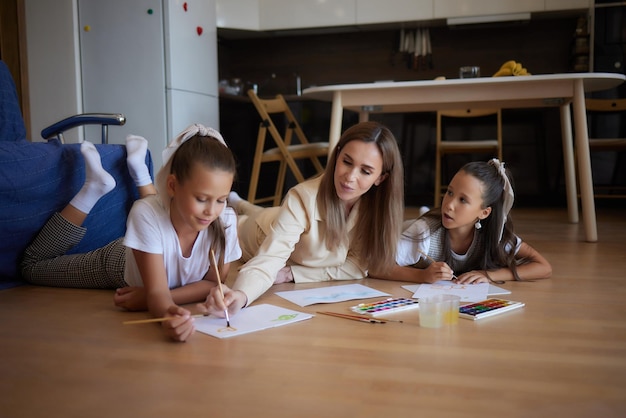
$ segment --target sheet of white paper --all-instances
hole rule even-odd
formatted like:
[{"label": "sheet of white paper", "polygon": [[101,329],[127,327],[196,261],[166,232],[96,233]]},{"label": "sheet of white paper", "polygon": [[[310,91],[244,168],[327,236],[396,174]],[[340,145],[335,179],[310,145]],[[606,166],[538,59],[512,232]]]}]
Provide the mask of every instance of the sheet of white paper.
[{"label": "sheet of white paper", "polygon": [[291,302],[303,307],[314,304],[323,303],[332,303],[345,301],[349,300],[371,298],[385,296],[389,296],[388,292],[387,294],[360,284],[349,284],[351,285],[330,286],[318,288],[299,290],[276,292],[277,295]]},{"label": "sheet of white paper", "polygon": [[311,314],[295,311],[267,304],[249,306],[241,310],[235,315],[230,318],[230,328],[226,327],[226,319],[212,316],[197,318],[194,323],[197,331],[219,338],[227,338],[257,331],[289,324],[312,318]]},{"label": "sheet of white paper", "polygon": [[[511,291],[491,284],[489,284],[489,287],[487,292],[487,296],[503,295],[510,294],[511,294]],[[417,290],[421,285],[422,284],[416,284],[412,285],[405,285],[401,287],[403,288],[411,292],[411,293],[415,293]],[[444,283],[448,283],[446,282],[444,281]]]},{"label": "sheet of white paper", "polygon": [[489,296],[500,295],[511,294],[511,291],[504,288],[503,288],[489,284],[488,295]]},{"label": "sheet of white paper", "polygon": [[420,284],[413,294],[413,298],[422,298],[438,294],[450,294],[459,296],[462,302],[469,301],[480,301],[487,298],[489,283],[469,284],[458,284],[451,281],[440,281],[433,284]]}]

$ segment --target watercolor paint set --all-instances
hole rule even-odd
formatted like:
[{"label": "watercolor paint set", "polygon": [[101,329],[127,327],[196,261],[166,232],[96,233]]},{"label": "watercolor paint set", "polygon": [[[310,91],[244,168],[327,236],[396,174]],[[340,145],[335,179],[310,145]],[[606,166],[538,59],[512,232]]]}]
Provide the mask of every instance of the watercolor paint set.
[{"label": "watercolor paint set", "polygon": [[503,313],[526,306],[521,302],[511,301],[502,299],[493,298],[482,301],[464,305],[459,308],[459,317],[467,319],[476,320],[497,315]]},{"label": "watercolor paint set", "polygon": [[397,312],[419,308],[418,299],[413,299],[400,297],[398,298],[389,298],[374,302],[362,303],[351,307],[351,310],[356,313],[363,315],[369,315],[374,316],[392,314]]}]

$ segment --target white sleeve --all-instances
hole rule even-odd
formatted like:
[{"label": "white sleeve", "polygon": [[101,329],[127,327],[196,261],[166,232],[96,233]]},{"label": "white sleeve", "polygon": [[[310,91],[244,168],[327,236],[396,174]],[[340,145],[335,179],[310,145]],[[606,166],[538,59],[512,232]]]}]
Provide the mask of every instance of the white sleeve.
[{"label": "white sleeve", "polygon": [[401,266],[410,266],[415,264],[427,254],[430,246],[430,232],[428,226],[425,221],[418,219],[412,222],[405,222],[404,227],[397,250],[396,263]]},{"label": "white sleeve", "polygon": [[157,219],[158,215],[154,212],[154,208],[141,199],[134,202],[127,219],[127,227],[124,239],[124,245],[130,248],[153,254],[163,254],[164,250],[161,237],[160,224]]},{"label": "white sleeve", "polygon": [[[518,253],[521,246],[522,241],[520,237],[518,236],[516,236],[516,242],[514,251],[514,255]],[[509,244],[508,243],[505,247],[505,252],[508,253],[510,252],[510,248],[511,249]]]}]

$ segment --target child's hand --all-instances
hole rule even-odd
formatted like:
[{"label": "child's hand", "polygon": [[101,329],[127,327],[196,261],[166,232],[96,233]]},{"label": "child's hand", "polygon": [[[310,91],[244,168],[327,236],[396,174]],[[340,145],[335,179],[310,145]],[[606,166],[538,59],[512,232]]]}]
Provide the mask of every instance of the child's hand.
[{"label": "child's hand", "polygon": [[187,340],[195,331],[194,320],[189,311],[181,307],[174,305],[169,307],[165,316],[173,318],[169,320],[162,322],[162,328],[166,336],[167,336],[173,340],[183,342]]},{"label": "child's hand", "polygon": [[485,275],[484,271],[479,271],[475,270],[473,271],[467,272],[460,275],[455,281],[456,283],[461,284],[469,284],[488,283],[489,281],[488,277]]},{"label": "child's hand", "polygon": [[197,304],[200,311],[206,314],[212,314],[221,317],[225,317],[224,310],[228,309],[230,315],[236,314],[242,307],[246,305],[247,297],[243,292],[231,290],[228,286],[222,285],[224,296],[223,300],[218,286],[213,287],[208,295],[204,304]]},{"label": "child's hand", "polygon": [[126,287],[116,289],[114,296],[114,304],[119,307],[123,308],[130,311],[143,311],[147,310],[147,305],[145,291],[143,287],[128,286]]},{"label": "child's hand", "polygon": [[453,276],[453,270],[444,262],[432,262],[425,270],[427,274],[425,283],[434,283],[438,281],[445,280],[452,280]]}]

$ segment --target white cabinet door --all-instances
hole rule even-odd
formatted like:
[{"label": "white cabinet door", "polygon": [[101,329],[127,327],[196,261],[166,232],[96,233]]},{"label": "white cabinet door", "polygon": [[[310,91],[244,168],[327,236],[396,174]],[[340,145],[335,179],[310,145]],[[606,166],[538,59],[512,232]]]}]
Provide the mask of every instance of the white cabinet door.
[{"label": "white cabinet door", "polygon": [[[130,133],[147,137],[156,166],[160,166],[161,152],[166,145],[166,115],[163,31],[163,14],[161,0],[78,0],[83,102],[84,112],[119,112],[125,114],[127,121],[124,126],[109,128],[110,143],[125,143],[125,136]],[[86,129],[85,139],[99,142],[99,130]]]},{"label": "white cabinet door", "polygon": [[192,124],[198,123],[215,128],[219,131],[219,102],[217,97],[187,91],[175,90],[167,90],[169,132],[169,137],[173,138],[183,130]]},{"label": "white cabinet door", "polygon": [[433,19],[434,10],[433,9],[433,0],[357,0],[356,9],[356,24],[371,24],[393,22],[418,21]]},{"label": "white cabinet door", "polygon": [[217,39],[215,2],[205,0],[188,0],[184,2],[174,1],[166,1],[165,13],[165,55],[167,88],[218,96]]},{"label": "white cabinet door", "polygon": [[271,30],[322,27],[349,25],[354,25],[356,22],[356,0],[327,0],[323,1],[303,0],[260,0],[259,4],[260,26],[262,30]]},{"label": "white cabinet door", "polygon": [[434,4],[434,18],[464,17],[467,16],[482,16],[514,13],[543,11],[545,7],[544,0],[526,0],[522,1],[516,0],[437,0],[433,2]]}]

